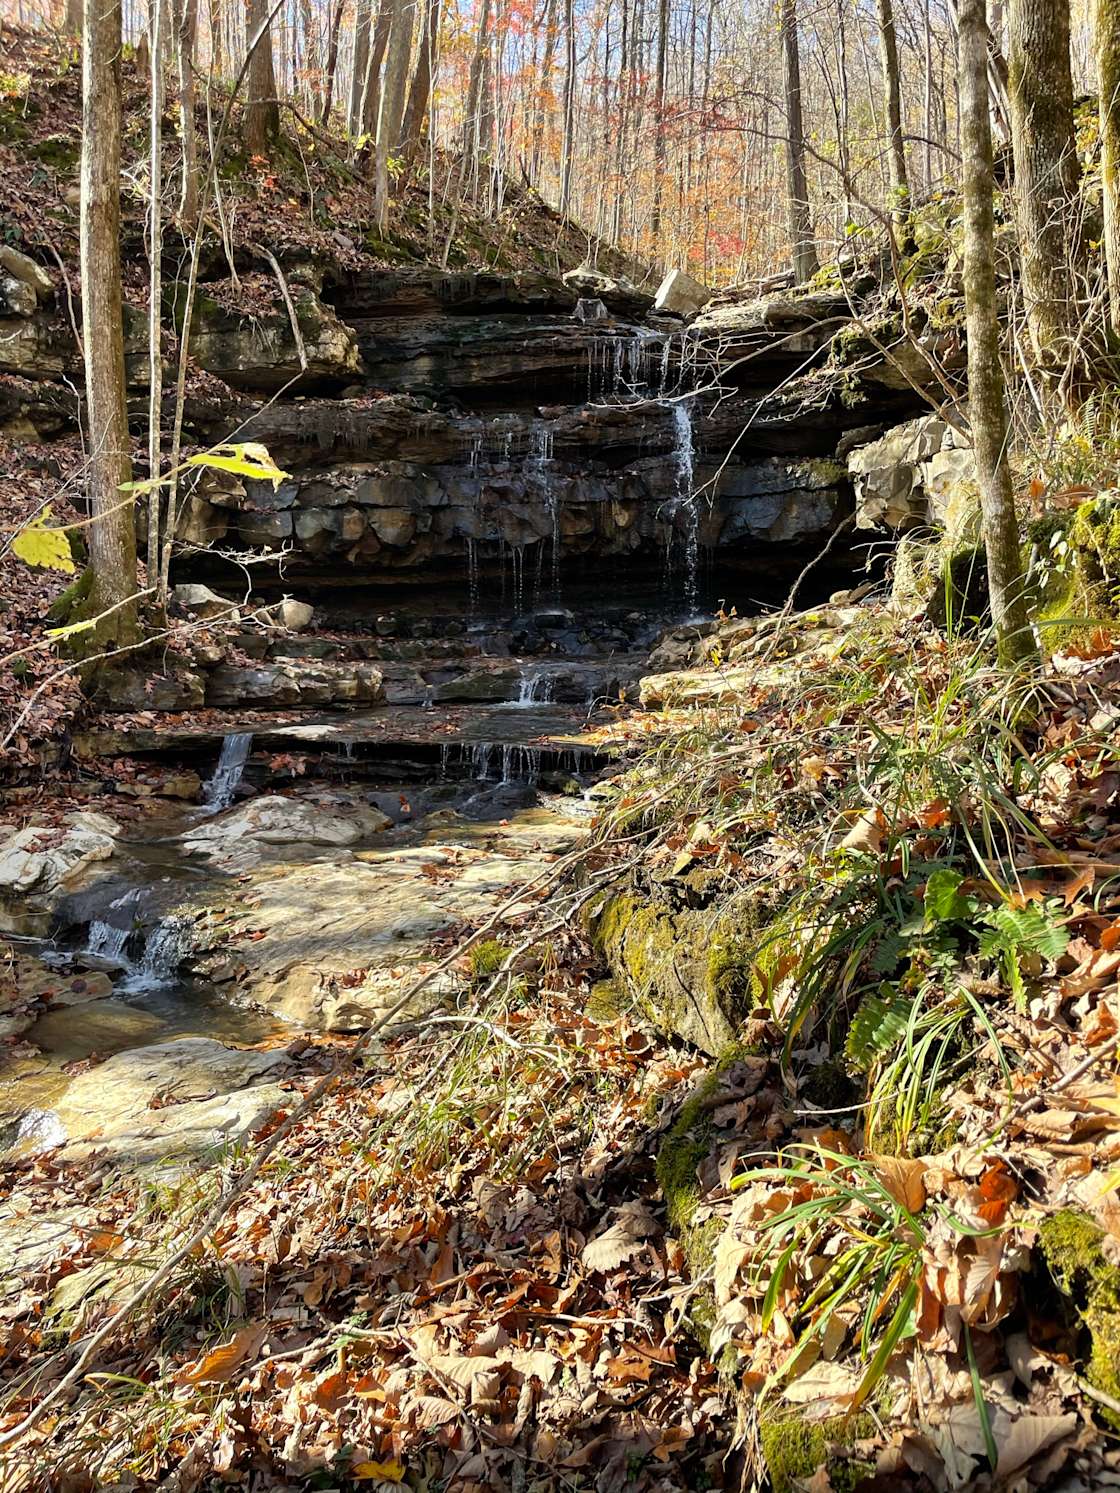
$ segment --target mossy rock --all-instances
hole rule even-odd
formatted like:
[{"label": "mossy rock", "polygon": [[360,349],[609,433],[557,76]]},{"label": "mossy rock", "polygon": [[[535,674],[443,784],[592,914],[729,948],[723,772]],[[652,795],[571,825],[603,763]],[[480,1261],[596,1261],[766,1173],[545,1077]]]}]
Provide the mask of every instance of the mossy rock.
[{"label": "mossy rock", "polygon": [[927,617],[937,628],[957,633],[974,631],[988,612],[988,578],[986,554],[982,546],[965,544],[959,547],[941,561],[939,578],[927,607]]},{"label": "mossy rock", "polygon": [[850,1493],[863,1478],[873,1475],[874,1465],[849,1455],[854,1442],[875,1436],[875,1426],[870,1416],[840,1417],[818,1422],[809,1422],[799,1413],[777,1413],[761,1419],[759,1428],[760,1440],[773,1493],[793,1493],[799,1483],[810,1478],[819,1467],[826,1465],[833,1493]]},{"label": "mossy rock", "polygon": [[683,885],[676,891],[655,885],[645,892],[632,887],[610,891],[587,913],[586,922],[594,946],[605,959],[615,980],[632,995],[638,1006],[658,1030],[677,1036],[716,1057],[736,1039],[741,1023],[754,1007],[754,954],[762,939],[762,928],[769,911],[761,904],[741,899],[727,909],[679,905],[688,889]]},{"label": "mossy rock", "polygon": [[[1090,1346],[1086,1375],[1088,1382],[1114,1400],[1120,1400],[1120,1267],[1110,1262],[1104,1253],[1105,1232],[1086,1216],[1070,1210],[1062,1210],[1045,1220],[1039,1231],[1037,1249],[1052,1281],[1067,1300],[1090,1337]],[[1101,1416],[1113,1429],[1120,1429],[1120,1414],[1103,1408]]]}]

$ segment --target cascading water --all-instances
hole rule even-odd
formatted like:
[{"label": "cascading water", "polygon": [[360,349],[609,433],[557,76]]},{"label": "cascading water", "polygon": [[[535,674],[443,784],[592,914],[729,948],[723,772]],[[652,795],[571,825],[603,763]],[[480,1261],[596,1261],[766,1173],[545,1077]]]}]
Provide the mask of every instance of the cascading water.
[{"label": "cascading water", "polygon": [[103,920],[93,920],[88,927],[87,952],[96,957],[122,965],[126,964],[125,948],[132,931],[130,928],[121,928]]},{"label": "cascading water", "polygon": [[134,931],[133,919],[140,896],[139,889],[132,889],[118,897],[110,904],[108,912],[118,914],[118,918],[95,919],[90,922],[87,935],[87,952],[91,955],[125,968],[131,967],[127,952],[127,945]]},{"label": "cascading water", "polygon": [[215,810],[224,809],[232,803],[236,791],[242,780],[244,769],[252,748],[253,734],[246,732],[228,734],[224,737],[217,765],[212,776],[204,786],[202,794],[202,803]]},{"label": "cascading water", "polygon": [[174,983],[181,963],[193,946],[191,931],[193,923],[185,917],[172,915],[159,923],[147,937],[140,966],[126,983],[126,990],[138,991],[162,988]]},{"label": "cascading water", "polygon": [[560,567],[561,537],[561,522],[560,505],[553,478],[552,466],[553,458],[553,429],[543,421],[534,421],[530,433],[529,465],[541,488],[551,525],[552,565],[551,588],[555,599],[559,601],[561,594]]},{"label": "cascading water", "polygon": [[509,702],[514,708],[525,709],[553,703],[556,684],[556,677],[548,671],[538,671],[534,673],[527,673],[521,677],[517,700]]},{"label": "cascading water", "polygon": [[676,486],[677,491],[672,508],[672,519],[683,518],[685,557],[685,601],[692,611],[697,607],[699,596],[699,528],[700,520],[699,507],[694,491],[695,455],[691,411],[688,399],[680,399],[669,404],[673,423],[675,439]]}]

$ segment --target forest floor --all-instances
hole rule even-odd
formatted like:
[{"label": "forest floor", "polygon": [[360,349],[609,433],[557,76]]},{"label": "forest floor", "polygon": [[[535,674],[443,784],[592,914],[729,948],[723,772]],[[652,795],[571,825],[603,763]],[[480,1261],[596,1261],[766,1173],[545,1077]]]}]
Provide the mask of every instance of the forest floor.
[{"label": "forest floor", "polygon": [[[215,1170],[170,1186],[121,1181],[46,1152],[9,1167],[7,1193],[30,1229],[72,1229],[4,1311],[5,1428],[41,1407],[8,1454],[8,1488],[53,1486],[539,1488],[1101,1488],[1118,1482],[1120,1092],[1116,1075],[1120,954],[1120,654],[1105,631],[1056,656],[1042,681],[1019,685],[989,664],[983,647],[872,607],[723,704],[632,715],[634,762],[615,782],[585,851],[562,862],[496,926],[449,932],[432,954],[459,973],[458,1000],[361,1040],[316,1043],[281,1115]],[[738,1042],[714,1060],[657,1031],[630,953],[610,990],[586,928],[608,886],[709,914],[710,974],[743,1014]],[[143,1308],[93,1340],[138,1287]],[[152,1271],[187,1243],[182,1259],[153,1283]]]}]

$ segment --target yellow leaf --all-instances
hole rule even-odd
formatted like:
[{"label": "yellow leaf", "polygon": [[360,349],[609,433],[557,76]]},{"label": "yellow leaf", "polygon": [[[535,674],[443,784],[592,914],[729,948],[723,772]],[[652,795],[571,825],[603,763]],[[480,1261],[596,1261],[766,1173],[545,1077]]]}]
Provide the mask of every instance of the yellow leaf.
[{"label": "yellow leaf", "polygon": [[64,531],[46,527],[46,521],[50,516],[52,509],[48,506],[39,513],[33,522],[22,529],[12,541],[12,551],[32,567],[49,569],[67,573],[74,573],[76,569],[70,550],[69,542]]},{"label": "yellow leaf", "polygon": [[187,465],[217,469],[256,480],[269,480],[276,489],[289,474],[276,466],[264,445],[256,442],[226,443],[188,458]]},{"label": "yellow leaf", "polygon": [[375,1479],[392,1483],[399,1483],[403,1480],[405,1468],[401,1461],[394,1459],[386,1462],[364,1461],[353,1465],[350,1470],[350,1475],[357,1479]]}]

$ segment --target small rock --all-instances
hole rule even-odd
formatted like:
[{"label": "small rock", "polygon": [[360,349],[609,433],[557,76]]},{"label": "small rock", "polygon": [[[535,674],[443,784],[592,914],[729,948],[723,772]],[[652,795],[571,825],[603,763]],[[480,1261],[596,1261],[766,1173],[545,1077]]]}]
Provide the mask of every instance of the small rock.
[{"label": "small rock", "polygon": [[25,318],[33,316],[37,309],[38,302],[33,288],[11,275],[0,275],[0,302],[8,314]]},{"label": "small rock", "polygon": [[286,596],[277,607],[278,617],[282,625],[290,631],[302,631],[311,626],[314,615],[313,605]]}]

